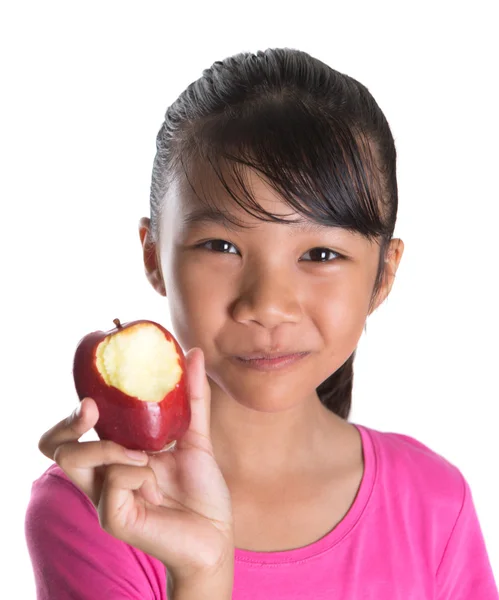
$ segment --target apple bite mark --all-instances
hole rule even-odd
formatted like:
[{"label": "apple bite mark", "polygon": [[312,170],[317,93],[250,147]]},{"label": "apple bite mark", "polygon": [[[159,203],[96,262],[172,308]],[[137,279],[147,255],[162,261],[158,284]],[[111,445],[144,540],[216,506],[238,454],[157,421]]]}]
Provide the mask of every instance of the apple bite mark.
[{"label": "apple bite mark", "polygon": [[135,397],[140,400],[151,402],[160,402],[177,384],[181,378],[182,372],[175,345],[172,341],[168,341],[160,330],[151,323],[142,323],[131,326],[125,329],[119,323],[119,319],[114,319],[119,331],[113,335],[105,338],[98,346],[96,350],[96,365],[106,384],[117,388],[129,396]]}]

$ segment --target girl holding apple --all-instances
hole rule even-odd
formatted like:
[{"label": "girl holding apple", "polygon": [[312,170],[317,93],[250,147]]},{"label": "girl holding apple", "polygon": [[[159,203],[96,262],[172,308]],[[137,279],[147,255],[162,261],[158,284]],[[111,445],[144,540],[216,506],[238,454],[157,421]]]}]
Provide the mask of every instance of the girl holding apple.
[{"label": "girl holding apple", "polygon": [[468,483],[455,466],[410,436],[382,432],[349,422],[355,352],[367,319],[389,296],[404,251],[403,241],[393,237],[398,207],[395,146],[390,126],[367,87],[301,51],[271,48],[258,54],[242,53],[214,63],[168,109],[158,137],[152,176],[149,217],[140,219],[139,232],[147,278],[157,292],[168,299],[176,339],[186,351],[192,417],[188,431],[171,450],[157,454],[131,452],[113,441],[77,442],[98,421],[98,407],[91,397],[85,398],[77,411],[42,435],[39,450],[56,462],[34,484],[25,527],[40,599],[266,600],[271,599],[495,600],[499,599]]}]

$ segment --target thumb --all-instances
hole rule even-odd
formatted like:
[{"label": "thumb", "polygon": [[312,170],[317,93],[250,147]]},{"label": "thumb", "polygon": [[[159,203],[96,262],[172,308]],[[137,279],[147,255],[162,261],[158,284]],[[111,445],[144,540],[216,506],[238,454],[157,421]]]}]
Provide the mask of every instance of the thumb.
[{"label": "thumb", "polygon": [[189,399],[191,408],[191,420],[188,432],[194,432],[210,439],[210,415],[211,391],[206,374],[205,367],[204,354],[201,348],[194,347],[190,349],[186,355],[188,388]]}]

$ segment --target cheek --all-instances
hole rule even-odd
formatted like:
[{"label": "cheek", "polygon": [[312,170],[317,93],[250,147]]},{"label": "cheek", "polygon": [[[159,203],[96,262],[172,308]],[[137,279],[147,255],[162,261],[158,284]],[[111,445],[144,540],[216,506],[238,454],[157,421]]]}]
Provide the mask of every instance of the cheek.
[{"label": "cheek", "polygon": [[173,266],[173,280],[174,285],[182,295],[189,299],[207,296],[210,288],[214,287],[212,283],[214,277],[218,274],[211,269],[207,269],[205,263],[201,260],[197,260],[195,255],[190,259],[183,258],[181,252],[178,257],[174,257]]},{"label": "cheek", "polygon": [[166,281],[168,302],[173,326],[176,336],[183,348],[187,348],[200,345],[208,351],[216,333],[223,324],[228,298],[228,277],[222,278],[219,271],[207,268],[206,263],[194,259],[186,260],[174,255],[168,281]]},{"label": "cheek", "polygon": [[315,322],[320,324],[323,335],[333,346],[337,346],[339,341],[345,341],[348,345],[359,338],[362,332],[367,314],[370,297],[370,290],[364,278],[346,273],[331,278],[310,289],[308,299],[309,312]]}]

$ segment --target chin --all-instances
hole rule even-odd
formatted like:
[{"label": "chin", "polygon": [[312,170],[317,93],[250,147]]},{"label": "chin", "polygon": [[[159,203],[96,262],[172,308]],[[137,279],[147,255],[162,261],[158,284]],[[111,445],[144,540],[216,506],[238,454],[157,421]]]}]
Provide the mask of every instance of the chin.
[{"label": "chin", "polygon": [[278,413],[292,409],[297,404],[290,402],[285,402],[280,398],[268,398],[260,396],[256,402],[254,398],[248,398],[232,395],[231,398],[240,405],[250,410],[262,413]]},{"label": "chin", "polygon": [[246,408],[257,412],[268,413],[275,413],[290,410],[302,403],[308,398],[317,398],[315,390],[306,389],[302,391],[290,381],[281,383],[266,381],[247,383],[241,380],[233,381],[222,380],[215,378],[214,380],[217,385],[230,400]]}]

